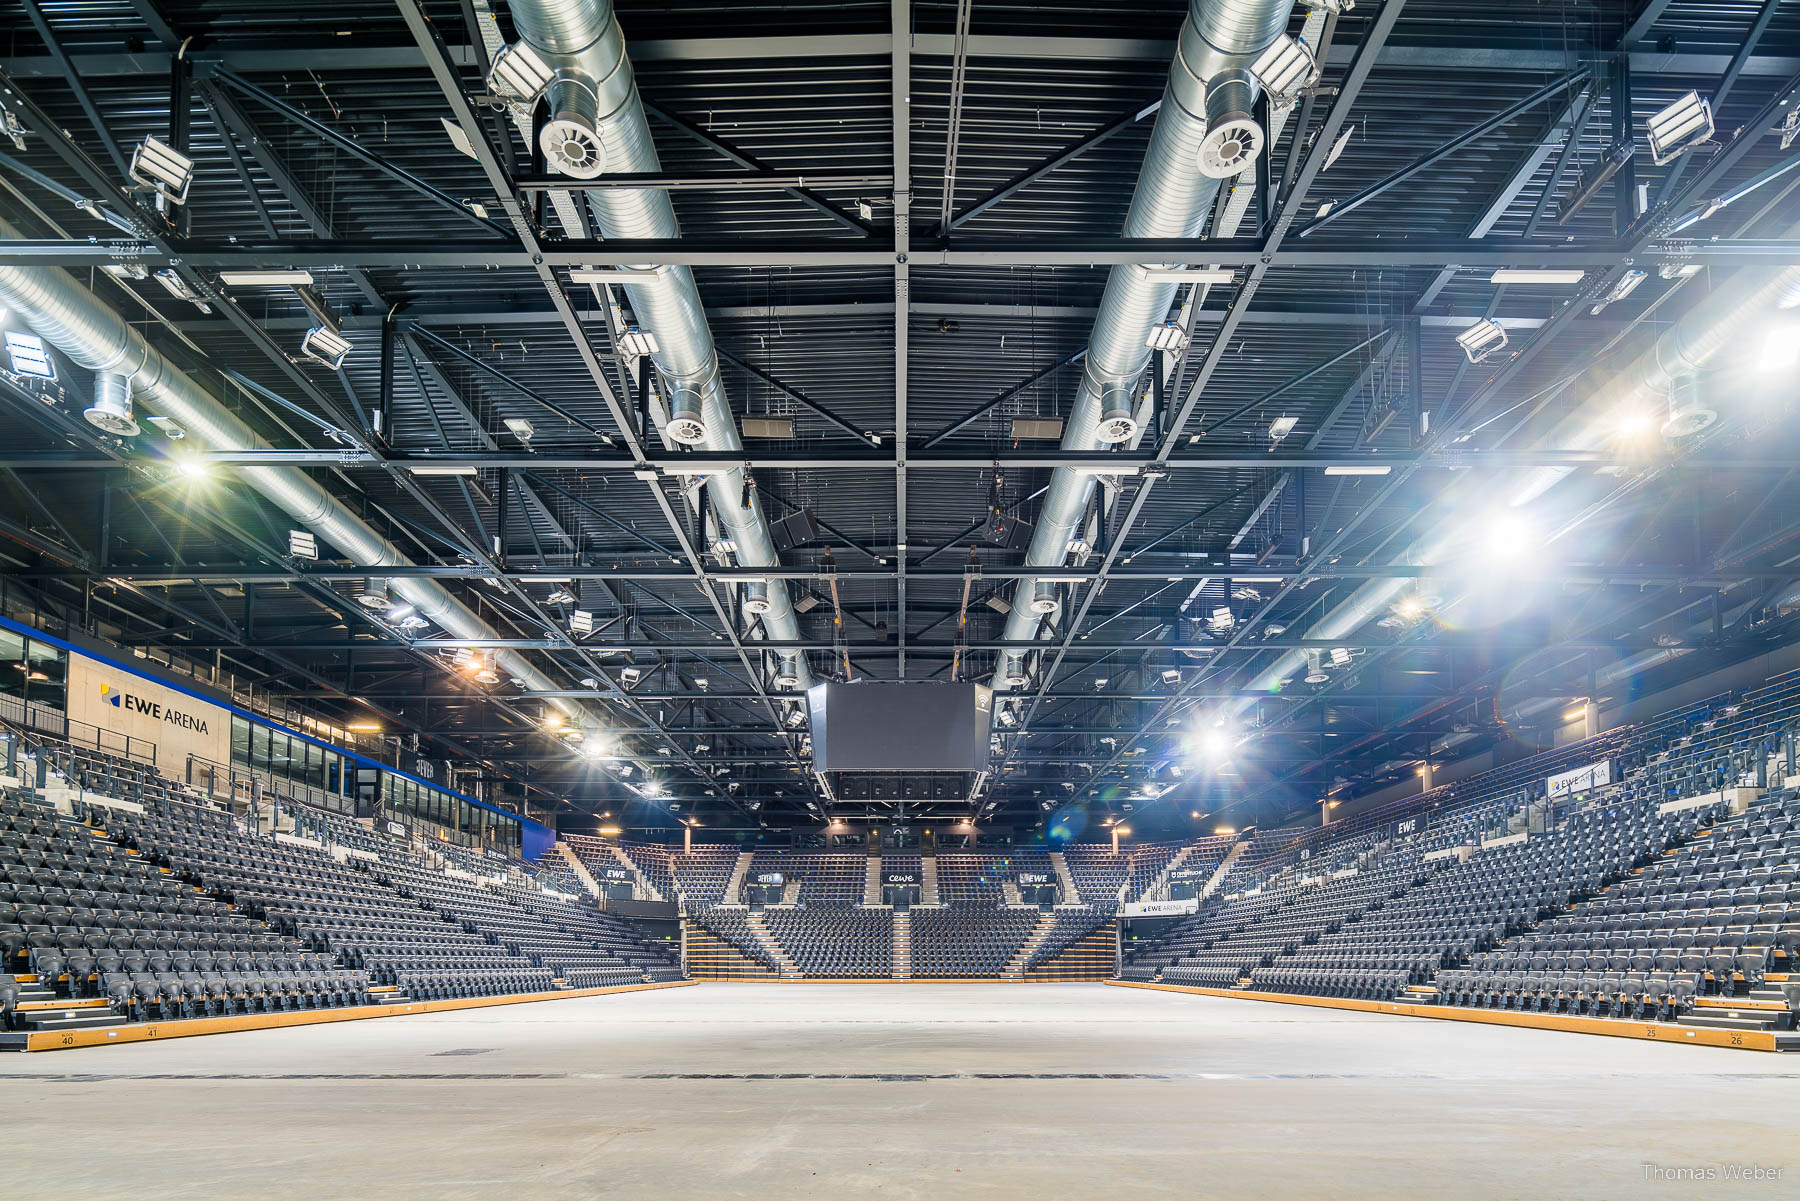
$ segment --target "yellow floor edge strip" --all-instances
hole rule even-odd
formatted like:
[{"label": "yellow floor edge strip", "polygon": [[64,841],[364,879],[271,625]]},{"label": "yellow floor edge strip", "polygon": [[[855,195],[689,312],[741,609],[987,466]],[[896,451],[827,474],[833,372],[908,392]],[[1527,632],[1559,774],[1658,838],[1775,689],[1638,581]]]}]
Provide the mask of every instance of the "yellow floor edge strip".
[{"label": "yellow floor edge strip", "polygon": [[1111,986],[1207,995],[1234,1000],[1248,1000],[1377,1013],[1389,1015],[1612,1036],[1683,1045],[1699,1045],[1772,1052],[1778,1050],[1775,1035],[1767,1031],[1739,1031],[1570,1015],[1470,1009],[1455,1007],[1240,991],[1131,981],[1109,980]]},{"label": "yellow floor edge strip", "polygon": [[690,986],[695,981],[676,981],[566,991],[430,1001],[317,1010],[235,1015],[224,1017],[141,1023],[65,1031],[27,1034],[25,1051],[50,1051],[257,1030],[292,1027],[555,1000]]}]

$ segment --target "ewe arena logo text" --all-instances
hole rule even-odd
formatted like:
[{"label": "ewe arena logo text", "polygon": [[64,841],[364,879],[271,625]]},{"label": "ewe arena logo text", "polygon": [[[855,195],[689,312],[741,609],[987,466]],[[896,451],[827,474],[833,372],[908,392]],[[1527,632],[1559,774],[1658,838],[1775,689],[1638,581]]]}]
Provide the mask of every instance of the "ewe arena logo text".
[{"label": "ewe arena logo text", "polygon": [[155,701],[131,694],[125,693],[109,684],[102,684],[100,689],[103,699],[113,707],[134,711],[157,721],[187,729],[203,735],[209,733],[208,724],[205,718],[178,710]]}]

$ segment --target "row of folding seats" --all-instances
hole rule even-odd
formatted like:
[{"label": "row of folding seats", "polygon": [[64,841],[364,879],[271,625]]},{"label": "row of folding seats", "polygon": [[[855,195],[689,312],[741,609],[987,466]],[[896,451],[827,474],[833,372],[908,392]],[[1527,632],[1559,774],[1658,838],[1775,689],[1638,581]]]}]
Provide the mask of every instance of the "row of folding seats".
[{"label": "row of folding seats", "polygon": [[1696,972],[1505,972],[1470,969],[1452,969],[1439,973],[1435,983],[1441,1003],[1484,1008],[1636,1019],[1673,1020],[1693,1008],[1693,999],[1703,991],[1704,979]]}]

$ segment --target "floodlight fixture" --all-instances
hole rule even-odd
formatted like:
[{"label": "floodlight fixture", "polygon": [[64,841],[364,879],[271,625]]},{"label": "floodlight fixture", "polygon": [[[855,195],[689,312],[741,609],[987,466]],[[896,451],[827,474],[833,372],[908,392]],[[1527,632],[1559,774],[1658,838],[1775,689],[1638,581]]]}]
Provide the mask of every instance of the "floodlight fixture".
[{"label": "floodlight fixture", "polygon": [[548,87],[554,77],[554,71],[528,43],[522,40],[504,48],[494,56],[487,81],[491,91],[527,105],[535,103]]},{"label": "floodlight fixture", "polygon": [[618,348],[620,354],[628,358],[638,358],[655,355],[660,352],[660,345],[652,332],[634,326],[619,335]]},{"label": "floodlight fixture", "polygon": [[134,181],[155,191],[170,203],[179,205],[185,203],[194,173],[194,161],[155,137],[148,137],[133,150],[127,173]]},{"label": "floodlight fixture", "polygon": [[620,673],[620,681],[628,688],[635,686],[642,678],[644,674],[643,669],[633,666],[629,666],[622,669]]},{"label": "floodlight fixture", "polygon": [[1188,341],[1188,336],[1179,324],[1174,322],[1167,322],[1153,327],[1146,339],[1146,344],[1150,349],[1171,353],[1177,353],[1184,349]]},{"label": "floodlight fixture", "polygon": [[792,602],[792,609],[797,613],[803,614],[809,612],[820,604],[819,598],[809,591],[803,593]]},{"label": "floodlight fixture", "polygon": [[5,342],[12,370],[15,374],[54,381],[56,377],[55,367],[42,340],[37,336],[8,329],[5,333]]},{"label": "floodlight fixture", "polygon": [[202,295],[198,292],[173,268],[164,268],[154,272],[154,278],[172,296],[192,303],[203,312],[211,313],[210,306]]},{"label": "floodlight fixture", "polygon": [[572,633],[578,636],[584,636],[592,633],[594,629],[594,618],[592,612],[578,609],[572,612],[569,619],[569,626]]},{"label": "floodlight fixture", "polygon": [[530,420],[518,417],[504,419],[505,428],[518,440],[522,443],[528,444],[535,435],[535,426]]},{"label": "floodlight fixture", "polygon": [[1653,162],[1662,167],[1713,136],[1714,118],[1710,101],[1699,96],[1698,91],[1691,91],[1647,120],[1646,129]]},{"label": "floodlight fixture", "polygon": [[1509,341],[1505,328],[1492,318],[1482,318],[1456,334],[1456,341],[1462,348],[1471,364],[1479,364],[1505,348]]},{"label": "floodlight fixture", "polygon": [[1317,81],[1320,71],[1315,55],[1304,43],[1284,34],[1269,46],[1251,67],[1251,73],[1276,105],[1290,103],[1299,92]]},{"label": "floodlight fixture", "polygon": [[1297,426],[1298,416],[1284,415],[1276,418],[1271,422],[1268,428],[1268,436],[1272,442],[1280,442],[1292,433]]},{"label": "floodlight fixture", "polygon": [[1598,315],[1610,304],[1626,299],[1636,291],[1648,277],[1648,273],[1641,269],[1631,269],[1622,274],[1604,298],[1596,302],[1590,309],[1590,315]]},{"label": "floodlight fixture", "polygon": [[324,324],[310,328],[302,341],[301,350],[303,354],[333,370],[340,370],[352,347],[352,343],[335,330]]},{"label": "floodlight fixture", "polygon": [[315,561],[320,557],[315,535],[311,531],[295,529],[288,532],[288,546],[290,556],[300,559]]}]

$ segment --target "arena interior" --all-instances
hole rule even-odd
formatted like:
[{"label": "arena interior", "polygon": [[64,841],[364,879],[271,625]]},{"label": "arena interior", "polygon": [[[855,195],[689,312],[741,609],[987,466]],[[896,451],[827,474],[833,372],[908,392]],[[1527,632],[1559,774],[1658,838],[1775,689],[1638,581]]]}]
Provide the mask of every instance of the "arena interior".
[{"label": "arena interior", "polygon": [[0,1129],[0,1196],[31,1201],[556,1198],[1682,1198],[1797,1196],[1800,1027],[1800,61],[1798,0],[4,0],[0,8]]}]

